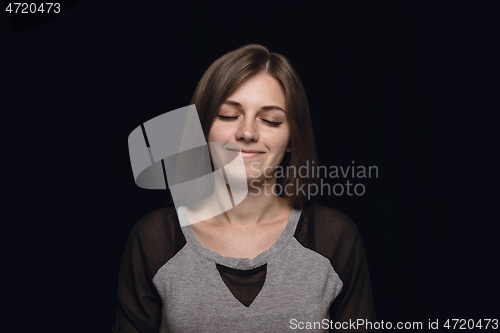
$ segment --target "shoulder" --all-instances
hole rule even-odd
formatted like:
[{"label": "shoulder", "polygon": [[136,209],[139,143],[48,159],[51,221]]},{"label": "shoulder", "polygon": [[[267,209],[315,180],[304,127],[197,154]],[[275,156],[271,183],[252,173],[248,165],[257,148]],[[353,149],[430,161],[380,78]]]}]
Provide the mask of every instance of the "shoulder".
[{"label": "shoulder", "polygon": [[140,249],[147,257],[158,259],[158,264],[170,259],[185,243],[184,237],[180,229],[178,217],[174,207],[167,207],[158,209],[148,214],[139,220],[131,230],[128,242],[133,248]]},{"label": "shoulder", "polygon": [[157,270],[175,255],[185,244],[185,239],[180,228],[176,211],[174,207],[156,209],[139,220],[131,230],[126,251],[130,251],[131,255],[138,254],[146,261],[152,273],[155,274]]},{"label": "shoulder", "polygon": [[353,249],[357,247],[361,240],[358,229],[353,221],[345,214],[336,209],[321,205],[315,204],[310,206],[303,211],[306,226],[302,228],[307,230],[308,238],[314,237],[315,251],[324,256],[329,258],[337,271],[341,271],[339,268],[343,266]]},{"label": "shoulder", "polygon": [[359,232],[355,224],[347,215],[336,209],[322,205],[316,204],[304,209],[304,214],[311,217],[311,218],[314,223],[315,234],[331,234],[342,235],[345,237],[356,237],[359,233]]},{"label": "shoulder", "polygon": [[166,236],[174,233],[178,219],[177,214],[174,207],[169,207],[165,208],[161,208],[149,213],[140,219],[134,226],[131,231],[131,236],[143,239],[161,236]]}]

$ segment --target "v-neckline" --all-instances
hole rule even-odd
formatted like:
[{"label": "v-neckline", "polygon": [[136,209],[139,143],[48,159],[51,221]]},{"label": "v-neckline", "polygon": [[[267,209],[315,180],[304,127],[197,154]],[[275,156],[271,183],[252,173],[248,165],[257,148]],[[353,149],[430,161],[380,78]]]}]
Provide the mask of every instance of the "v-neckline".
[{"label": "v-neckline", "polygon": [[181,206],[178,210],[179,223],[185,227],[180,227],[189,245],[199,254],[207,259],[219,264],[235,269],[242,270],[249,270],[257,267],[266,264],[273,255],[281,250],[293,236],[302,211],[293,208],[284,230],[273,245],[268,249],[264,251],[252,259],[246,258],[236,258],[223,256],[217,252],[209,249],[202,245],[194,233],[189,222],[188,214],[188,210],[186,206]]}]

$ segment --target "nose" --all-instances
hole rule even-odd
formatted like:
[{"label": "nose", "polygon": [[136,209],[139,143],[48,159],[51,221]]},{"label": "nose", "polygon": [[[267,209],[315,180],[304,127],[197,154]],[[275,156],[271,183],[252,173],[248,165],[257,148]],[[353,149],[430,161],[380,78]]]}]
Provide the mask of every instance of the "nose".
[{"label": "nose", "polygon": [[258,141],[259,137],[258,131],[255,127],[256,124],[250,119],[246,119],[239,123],[241,124],[240,125],[236,132],[236,139],[239,140],[243,140],[246,142],[254,141]]}]

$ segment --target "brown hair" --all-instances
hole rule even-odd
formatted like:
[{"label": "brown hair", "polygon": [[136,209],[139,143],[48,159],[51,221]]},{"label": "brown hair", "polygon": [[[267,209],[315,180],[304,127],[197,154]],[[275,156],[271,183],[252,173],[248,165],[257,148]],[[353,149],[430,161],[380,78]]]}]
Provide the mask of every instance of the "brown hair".
[{"label": "brown hair", "polygon": [[276,180],[283,190],[287,184],[292,184],[287,187],[287,192],[295,194],[287,197],[286,193],[281,194],[295,208],[302,209],[307,205],[309,198],[307,194],[308,190],[308,184],[316,183],[316,177],[301,178],[298,174],[299,167],[305,166],[308,160],[311,167],[317,165],[317,159],[312,126],[306,94],[302,84],[290,61],[284,56],[274,53],[270,53],[266,47],[260,45],[250,44],[239,48],[222,56],[211,65],[202,77],[196,88],[191,103],[195,104],[206,139],[220,107],[227,97],[231,95],[245,80],[258,73],[266,73],[275,78],[281,85],[285,94],[287,115],[290,126],[291,153],[286,153],[281,165],[284,170],[293,166],[297,174],[291,173],[288,178],[285,171],[285,177]]}]

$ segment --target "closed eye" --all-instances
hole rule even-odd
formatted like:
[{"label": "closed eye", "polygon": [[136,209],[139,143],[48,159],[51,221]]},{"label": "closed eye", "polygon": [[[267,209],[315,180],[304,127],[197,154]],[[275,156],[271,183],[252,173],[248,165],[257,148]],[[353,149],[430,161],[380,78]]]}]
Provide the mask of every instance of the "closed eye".
[{"label": "closed eye", "polygon": [[[238,116],[230,116],[218,115],[219,118],[225,120],[233,120],[238,118]],[[278,126],[283,123],[281,122],[276,122],[264,119],[260,119],[263,121],[271,125],[276,126]]]},{"label": "closed eye", "polygon": [[276,126],[278,126],[283,123],[281,122],[275,122],[264,119],[262,119],[263,121],[270,124]]},{"label": "closed eye", "polygon": [[221,119],[236,119],[239,117],[235,116],[227,116],[219,115],[217,116]]}]

